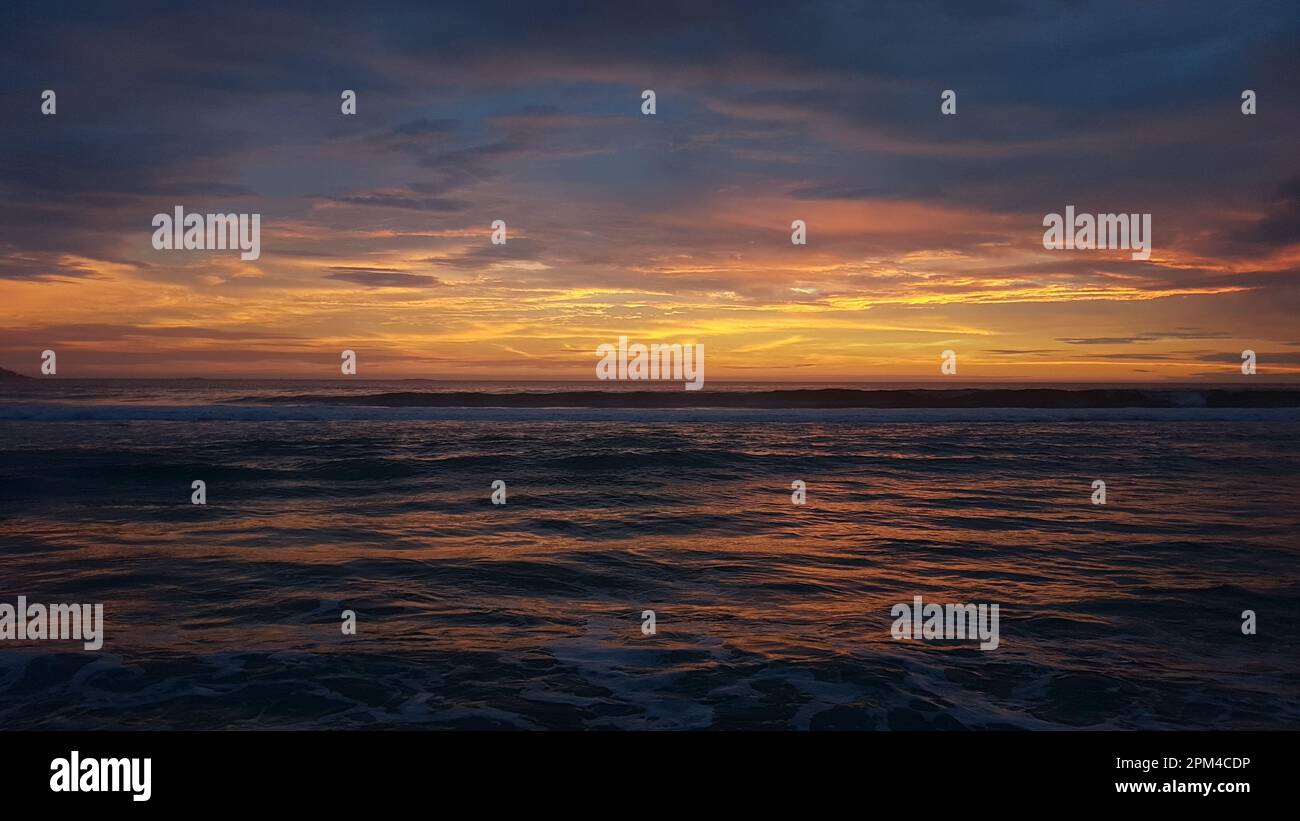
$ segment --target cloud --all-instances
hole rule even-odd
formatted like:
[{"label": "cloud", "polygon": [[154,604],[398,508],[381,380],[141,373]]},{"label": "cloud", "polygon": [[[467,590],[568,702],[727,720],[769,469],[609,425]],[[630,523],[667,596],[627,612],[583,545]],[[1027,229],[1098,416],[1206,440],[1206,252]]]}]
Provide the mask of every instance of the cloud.
[{"label": "cloud", "polygon": [[1081,358],[1109,361],[1168,361],[1181,359],[1180,355],[1157,353],[1099,353],[1082,355]]},{"label": "cloud", "polygon": [[[1264,0],[1244,19],[1209,3],[1045,5],[924,1],[866,5],[814,0],[792,7],[763,0],[609,5],[441,2],[438,9],[380,0],[368,7],[327,0],[244,8],[257,15],[232,61],[228,35],[200,8],[125,7],[110,14],[35,5],[3,36],[0,151],[0,301],[24,322],[45,316],[52,326],[226,327],[246,320],[315,337],[378,326],[394,329],[394,355],[418,363],[430,330],[429,300],[466,340],[452,360],[503,364],[501,347],[539,357],[558,335],[643,323],[675,339],[682,327],[726,332],[724,349],[766,354],[776,340],[797,339],[822,362],[854,374],[900,339],[882,328],[976,328],[997,339],[991,357],[1051,358],[1055,347],[1138,345],[1177,364],[1176,343],[1217,339],[1289,339],[1300,297],[1295,245],[1300,227],[1300,178],[1293,173],[1300,98],[1292,84],[1300,23],[1287,3]],[[152,251],[150,217],[179,203],[191,210],[263,214],[261,260]],[[1156,253],[1144,264],[1123,253],[1047,253],[1041,247],[1042,215],[1072,203],[1085,212],[1152,212]],[[1227,77],[1260,91],[1261,114],[1245,119]],[[58,88],[60,114],[39,117],[31,89]],[[788,226],[795,217],[809,221],[809,246],[791,247]],[[500,217],[511,226],[508,246],[491,246],[488,225]],[[958,91],[958,116],[940,116],[938,93]],[[358,91],[358,115],[340,114],[340,89]],[[658,114],[640,115],[640,91],[657,89]],[[147,339],[203,344],[143,329]]]},{"label": "cloud", "polygon": [[60,254],[28,251],[0,255],[0,279],[35,281],[65,281],[69,279],[92,278],[100,276],[89,260]]},{"label": "cloud", "polygon": [[331,273],[326,275],[327,279],[340,280],[376,288],[427,288],[438,287],[443,284],[434,276],[410,274],[401,270],[334,266],[328,269]]},{"label": "cloud", "polygon": [[1134,336],[1118,337],[1057,338],[1056,341],[1074,345],[1116,345],[1169,340],[1195,340],[1228,338],[1231,334],[1202,330],[1176,330],[1159,332],[1144,332]]},{"label": "cloud", "polygon": [[470,206],[468,201],[436,197],[420,197],[397,193],[381,194],[375,193],[330,198],[335,202],[368,207],[394,208],[423,211],[448,212],[459,212],[467,210]]},{"label": "cloud", "polygon": [[[1261,367],[1268,365],[1300,365],[1300,353],[1292,352],[1256,352],[1257,361]],[[1199,361],[1240,364],[1242,360],[1240,352],[1227,352],[1203,354],[1195,358]]]},{"label": "cloud", "polygon": [[1300,174],[1289,178],[1280,183],[1269,203],[1269,212],[1255,225],[1255,236],[1262,242],[1273,245],[1287,245],[1300,243]]}]

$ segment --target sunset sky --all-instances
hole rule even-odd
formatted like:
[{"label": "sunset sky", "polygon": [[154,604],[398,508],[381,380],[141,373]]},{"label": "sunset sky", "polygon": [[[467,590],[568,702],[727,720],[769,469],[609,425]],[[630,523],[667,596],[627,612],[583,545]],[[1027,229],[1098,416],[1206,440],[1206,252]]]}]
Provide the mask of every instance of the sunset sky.
[{"label": "sunset sky", "polygon": [[[961,378],[1064,380],[1237,380],[1242,349],[1258,352],[1260,379],[1300,377],[1300,17],[1293,4],[1182,3],[1178,14],[1126,3],[563,3],[408,3],[207,4],[176,12],[167,4],[91,5],[6,4],[0,18],[0,366],[35,375],[44,348],[58,351],[60,376],[339,377],[339,351],[355,349],[363,378],[594,379],[595,346],[618,340],[705,343],[708,379],[809,381],[938,378],[941,351],[956,350]],[[180,204],[188,211],[262,214],[261,259],[244,263],[236,252],[154,251],[151,218]],[[1045,251],[1042,217],[1070,205],[1082,212],[1152,213],[1154,249],[1148,262],[1121,251]],[[790,245],[790,222],[807,221],[808,245]],[[57,91],[57,115],[41,115],[41,90]],[[958,114],[940,115],[942,90],[956,90]],[[357,115],[340,113],[341,90],[357,91]],[[1257,92],[1258,115],[1241,114],[1242,89]],[[657,114],[641,115],[641,90],[656,90]],[[495,219],[508,223],[508,245],[489,243]]]}]

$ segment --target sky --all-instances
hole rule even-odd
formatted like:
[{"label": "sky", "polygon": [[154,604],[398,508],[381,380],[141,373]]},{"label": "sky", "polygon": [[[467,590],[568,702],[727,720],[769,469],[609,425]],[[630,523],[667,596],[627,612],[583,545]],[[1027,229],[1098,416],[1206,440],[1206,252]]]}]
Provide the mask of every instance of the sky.
[{"label": "sky", "polygon": [[[360,377],[595,380],[596,346],[619,340],[705,344],[708,379],[798,381],[939,379],[942,351],[956,352],[960,379],[1079,381],[1220,381],[1300,379],[1300,82],[1300,17],[1293,3],[1000,2],[657,2],[5,4],[0,11],[0,366],[35,375],[44,349],[57,351],[59,376],[337,378],[342,349],[356,350]],[[230,250],[155,250],[152,217],[180,206],[188,212],[261,214],[261,257],[246,261]],[[1149,261],[1124,250],[1045,250],[1043,217],[1072,205],[1081,213],[1151,213],[1153,248]],[[1240,375],[1244,349],[1257,352],[1258,375]],[[807,244],[791,244],[791,221],[807,223]],[[956,91],[956,115],[940,113],[943,90]],[[356,115],[341,113],[342,90],[356,91]],[[1257,114],[1242,114],[1242,90],[1255,91]],[[43,90],[56,91],[56,114],[41,113]],[[493,220],[506,222],[506,244],[491,244]],[[656,92],[656,113],[642,114],[643,90]]]}]

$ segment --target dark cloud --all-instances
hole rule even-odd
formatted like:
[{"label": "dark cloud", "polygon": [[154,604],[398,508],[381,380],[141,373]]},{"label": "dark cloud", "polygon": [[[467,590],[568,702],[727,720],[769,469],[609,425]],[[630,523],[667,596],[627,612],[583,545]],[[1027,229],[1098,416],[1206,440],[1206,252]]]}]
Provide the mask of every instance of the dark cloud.
[{"label": "dark cloud", "polygon": [[417,275],[393,269],[347,267],[337,266],[327,269],[332,273],[326,274],[327,279],[340,280],[375,288],[429,288],[443,285],[435,276]]},{"label": "dark cloud", "polygon": [[1273,245],[1288,245],[1300,242],[1300,174],[1285,180],[1279,185],[1270,201],[1268,214],[1255,225],[1255,235],[1260,241]]},{"label": "dark cloud", "polygon": [[1170,354],[1148,353],[1114,353],[1102,354],[1085,354],[1078,358],[1108,361],[1114,360],[1123,361],[1166,361],[1177,360],[1181,356]]},{"label": "dark cloud", "polygon": [[87,278],[94,278],[97,274],[93,268],[83,262],[67,262],[61,256],[38,253],[27,252],[4,255],[0,253],[0,279],[36,281],[63,281]]},{"label": "dark cloud", "polygon": [[185,339],[223,341],[242,341],[265,340],[283,341],[294,340],[294,336],[271,330],[256,329],[236,331],[206,328],[195,326],[137,326],[100,323],[81,323],[77,324],[57,324],[20,328],[0,329],[0,345],[15,348],[26,348],[34,338],[54,343],[78,343],[128,340],[146,338]]},{"label": "dark cloud", "polygon": [[[1256,363],[1261,367],[1271,364],[1278,365],[1300,365],[1300,353],[1286,351],[1288,352],[1256,352]],[[1205,354],[1196,357],[1199,361],[1241,364],[1242,360],[1241,352],[1226,352]]]},{"label": "dark cloud", "polygon": [[[446,257],[434,257],[423,260],[427,264],[469,270],[477,270],[493,263],[507,261],[532,261],[542,259],[548,255],[547,244],[537,240],[525,237],[509,238],[509,226],[507,226],[507,241],[505,245],[484,244],[459,253],[452,254]],[[484,236],[488,233],[485,225]]]},{"label": "dark cloud", "polygon": [[1056,341],[1075,345],[1104,345],[1127,344],[1139,341],[1139,337],[1097,337],[1093,338],[1057,338]]},{"label": "dark cloud", "polygon": [[1133,336],[1119,337],[1056,338],[1056,341],[1074,345],[1115,345],[1172,340],[1195,340],[1228,338],[1230,334],[1200,330],[1176,330],[1159,332],[1144,332]]},{"label": "dark cloud", "polygon": [[363,194],[330,198],[336,202],[359,206],[442,212],[460,212],[468,209],[471,205],[467,201],[438,197],[426,197],[405,195],[400,193],[380,194]]},{"label": "dark cloud", "polygon": [[823,200],[848,199],[867,199],[881,196],[883,192],[879,188],[831,183],[832,184],[801,186],[790,192],[795,199]]}]

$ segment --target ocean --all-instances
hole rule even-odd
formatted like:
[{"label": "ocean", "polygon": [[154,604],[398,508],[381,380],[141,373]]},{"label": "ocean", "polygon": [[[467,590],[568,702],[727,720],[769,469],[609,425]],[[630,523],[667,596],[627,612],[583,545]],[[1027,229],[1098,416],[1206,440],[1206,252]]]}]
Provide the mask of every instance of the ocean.
[{"label": "ocean", "polygon": [[[618,401],[584,396],[609,384],[68,379],[0,381],[0,600],[104,604],[104,647],[36,639],[0,642],[0,727],[11,729],[288,729],[327,728],[594,729],[1300,729],[1300,444],[1300,410],[1279,385],[1255,398],[1193,386],[1055,386],[1050,394],[1017,394],[1025,385],[982,386],[994,399],[935,385],[709,385],[687,404],[628,391]],[[1001,641],[993,651],[966,640],[895,639],[891,609],[919,595],[927,602],[999,604]],[[206,505],[192,504],[193,481],[205,483]],[[493,504],[493,483],[504,482],[505,504]],[[1106,504],[1094,504],[1096,480],[1105,482]],[[344,634],[344,610],[355,614],[355,634]]]}]

